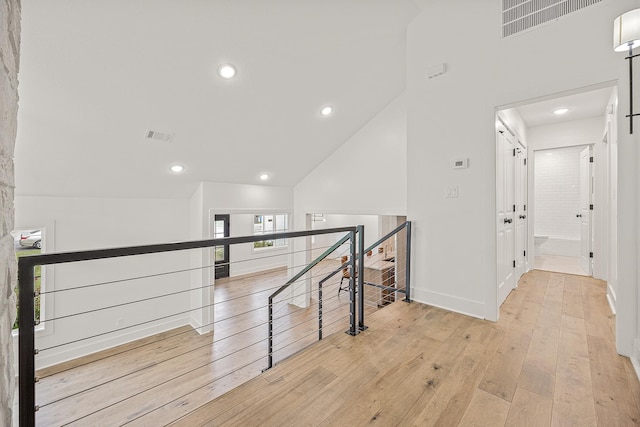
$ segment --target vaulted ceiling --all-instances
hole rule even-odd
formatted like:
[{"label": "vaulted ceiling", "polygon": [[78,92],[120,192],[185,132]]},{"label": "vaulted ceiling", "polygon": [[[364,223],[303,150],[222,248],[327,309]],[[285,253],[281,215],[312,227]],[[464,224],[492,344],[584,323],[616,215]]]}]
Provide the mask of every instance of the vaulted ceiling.
[{"label": "vaulted ceiling", "polygon": [[[19,121],[16,149],[16,194],[45,195],[143,197],[189,197],[200,181],[258,184],[261,172],[272,175],[266,185],[293,186],[405,89],[405,33],[408,22],[419,12],[418,2],[406,0],[31,0],[23,2]],[[226,62],[237,66],[237,76],[229,81],[218,77],[216,69]],[[174,135],[170,142],[144,139],[148,129]],[[168,171],[171,164],[184,164],[184,172],[178,175]],[[321,107],[331,105],[335,110],[328,118],[320,115]]]}]

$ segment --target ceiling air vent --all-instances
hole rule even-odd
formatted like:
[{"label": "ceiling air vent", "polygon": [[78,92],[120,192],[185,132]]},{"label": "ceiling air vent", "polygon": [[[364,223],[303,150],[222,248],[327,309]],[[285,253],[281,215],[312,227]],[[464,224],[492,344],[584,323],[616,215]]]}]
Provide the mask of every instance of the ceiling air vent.
[{"label": "ceiling air vent", "polygon": [[502,36],[507,37],[520,32],[571,13],[588,6],[601,2],[603,0],[502,0]]},{"label": "ceiling air vent", "polygon": [[158,132],[158,131],[149,130],[145,132],[145,139],[155,140],[160,141],[169,142],[173,138],[173,134],[167,133]]}]

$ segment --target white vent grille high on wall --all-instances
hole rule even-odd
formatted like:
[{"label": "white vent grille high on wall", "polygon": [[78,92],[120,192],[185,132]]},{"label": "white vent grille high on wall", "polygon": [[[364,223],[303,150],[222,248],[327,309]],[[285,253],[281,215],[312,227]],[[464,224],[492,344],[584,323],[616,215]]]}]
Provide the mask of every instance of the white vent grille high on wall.
[{"label": "white vent grille high on wall", "polygon": [[502,36],[506,37],[555,19],[583,8],[600,2],[603,0],[502,0],[503,7],[502,18]]}]

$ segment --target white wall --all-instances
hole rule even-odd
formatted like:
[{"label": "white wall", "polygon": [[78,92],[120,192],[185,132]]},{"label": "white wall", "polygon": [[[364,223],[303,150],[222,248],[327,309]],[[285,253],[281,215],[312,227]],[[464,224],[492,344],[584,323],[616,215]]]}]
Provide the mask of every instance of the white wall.
[{"label": "white wall", "polygon": [[[244,244],[232,245],[230,248],[230,276],[233,277],[237,276],[275,268],[287,266],[289,250],[289,246],[263,248],[257,249],[253,249],[253,242]],[[254,214],[271,213],[276,212],[264,212],[261,210],[249,213],[236,213],[230,215],[230,237],[253,235],[253,228]],[[276,213],[286,213],[290,215],[288,210]]]},{"label": "white wall", "polygon": [[406,215],[406,97],[402,93],[368,123],[333,153],[294,187],[294,198],[297,227],[304,228],[304,214],[312,213],[394,215]]},{"label": "white wall", "polygon": [[507,108],[501,110],[497,113],[499,118],[507,125],[516,136],[518,140],[524,147],[528,147],[529,143],[528,142],[528,128],[525,122],[524,122],[517,109],[513,108]]},{"label": "white wall", "polygon": [[[407,192],[406,157],[406,94],[401,94],[326,159],[294,187],[294,216],[296,229],[300,230],[305,228],[307,214],[329,212],[334,214],[381,215],[406,215]],[[295,254],[292,265],[303,265],[310,260],[304,252],[307,248],[306,241],[296,241],[294,245]],[[293,302],[304,307],[309,302],[298,299]],[[303,290],[296,290],[296,294],[309,295]]]},{"label": "white wall", "polygon": [[555,148],[594,144],[601,143],[605,124],[604,116],[606,112],[602,111],[602,116],[578,120],[563,122],[556,124],[532,127],[528,129],[529,143],[529,150],[541,150]]},{"label": "white wall", "polygon": [[[16,196],[16,228],[45,227],[43,252],[60,252],[162,243],[189,240],[189,201],[181,199],[114,199]],[[169,274],[143,279],[115,283],[73,291],[61,291],[69,288],[185,269],[191,264],[189,254],[185,252],[118,258],[45,267],[44,291],[58,291],[43,297],[44,319],[52,319],[122,303],[188,289],[190,281],[188,273]],[[189,293],[183,293],[169,298],[165,297],[156,300],[43,323],[44,329],[37,333],[37,348],[45,349],[97,334],[189,310]],[[187,323],[189,315],[182,313],[177,316],[69,345],[41,351],[36,359],[37,367],[47,366],[77,357]],[[116,323],[121,318],[122,326]]]},{"label": "white wall", "polygon": [[[192,222],[190,236],[191,240],[210,239],[214,236],[212,226],[215,214],[252,214],[257,212],[272,213],[292,212],[292,192],[291,188],[273,186],[203,182],[191,198],[190,215]],[[191,287],[203,289],[200,294],[192,298],[191,304],[193,308],[200,307],[204,309],[191,313],[191,324],[201,333],[207,332],[211,328],[198,328],[202,325],[210,325],[213,321],[213,290],[206,285],[214,283],[213,269],[202,269],[191,276]],[[192,266],[212,265],[213,255],[211,249],[201,249],[192,260]],[[233,268],[233,274],[243,274],[255,271],[249,266],[245,266],[245,271]],[[237,235],[250,234],[238,231]],[[291,217],[289,226],[293,227]]]},{"label": "white wall", "polygon": [[[408,66],[407,94],[408,116],[408,214],[414,225],[413,295],[418,300],[493,320],[498,316],[496,293],[495,188],[495,147],[494,124],[496,107],[614,80],[622,87],[628,87],[624,57],[612,51],[611,30],[614,17],[639,5],[636,0],[606,0],[519,35],[502,39],[500,35],[501,2],[479,2],[459,0],[431,1],[409,26],[407,50]],[[636,247],[638,233],[637,182],[637,138],[622,134],[619,139],[619,175],[620,181],[619,228],[635,238],[619,244],[619,301],[625,300],[625,308],[619,303],[617,323],[618,350],[623,354],[631,355],[633,339],[637,336],[637,275],[638,253]],[[447,74],[428,80],[424,75],[429,66],[446,62]],[[453,170],[448,162],[457,155],[470,158],[470,169]],[[459,199],[444,199],[444,186],[459,185]],[[621,111],[628,110],[628,104],[621,98]],[[455,17],[455,30],[450,29],[452,20],[442,17]]]},{"label": "white wall", "polygon": [[[312,222],[312,229],[315,230],[355,226],[360,225],[364,225],[365,229],[365,247],[369,246],[379,239],[379,225],[380,217],[376,215],[351,215],[329,214],[324,214],[325,221]],[[312,258],[315,259],[331,246],[344,236],[344,233],[318,235],[313,238],[312,251]],[[340,255],[336,254],[333,258],[339,258]]]},{"label": "white wall", "polygon": [[618,113],[618,93],[614,90],[609,101],[610,110],[606,115],[606,146],[603,151],[605,155],[605,179],[602,183],[604,187],[609,208],[605,213],[605,222],[602,235],[606,237],[604,243],[608,251],[609,260],[608,261],[609,268],[606,273],[608,289],[607,296],[614,314],[616,311],[616,305],[618,274],[617,264],[618,260],[617,249],[618,251],[618,215],[617,211],[618,205],[618,170],[617,166],[618,146],[618,133],[616,117]]}]

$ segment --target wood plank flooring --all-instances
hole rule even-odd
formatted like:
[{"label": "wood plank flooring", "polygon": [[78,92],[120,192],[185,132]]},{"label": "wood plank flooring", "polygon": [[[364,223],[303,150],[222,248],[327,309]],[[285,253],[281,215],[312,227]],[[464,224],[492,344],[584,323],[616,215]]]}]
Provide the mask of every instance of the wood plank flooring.
[{"label": "wood plank flooring", "polygon": [[471,318],[417,303],[395,303],[369,316],[368,329],[356,337],[335,334],[241,386],[198,408],[171,425],[176,426],[244,426],[251,425],[284,426],[318,425],[322,426],[395,425],[410,426],[640,426],[640,385],[629,360],[616,354],[614,339],[614,318],[607,305],[605,283],[589,278],[534,270],[526,274],[502,306],[500,322],[494,323]]},{"label": "wood plank flooring", "polygon": [[[260,374],[267,365],[267,303],[269,295],[287,281],[286,268],[217,283],[215,287],[215,324],[213,333],[199,334],[189,326],[173,330],[39,371],[37,375],[42,378],[37,387],[36,401],[41,409],[36,413],[37,425],[49,426],[70,425],[105,426],[129,425],[150,426],[164,425],[181,417],[217,397]],[[277,363],[318,340],[318,315],[317,294],[313,293],[310,307],[301,309],[283,300],[274,303],[274,359]],[[334,279],[325,284],[323,328],[325,336],[347,330],[349,323],[349,294],[344,292],[338,297],[339,274]],[[341,264],[337,261],[326,261],[314,268],[312,281],[317,289],[316,282]],[[310,378],[310,383],[330,379],[319,374]],[[375,307],[367,307],[367,312],[375,311]]]}]

